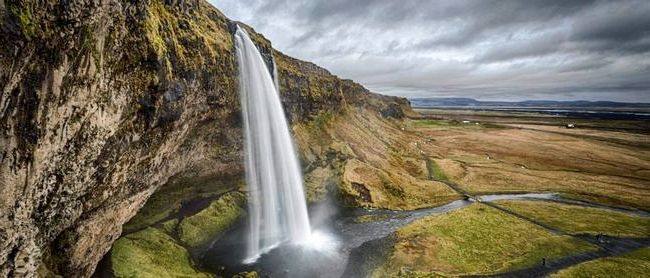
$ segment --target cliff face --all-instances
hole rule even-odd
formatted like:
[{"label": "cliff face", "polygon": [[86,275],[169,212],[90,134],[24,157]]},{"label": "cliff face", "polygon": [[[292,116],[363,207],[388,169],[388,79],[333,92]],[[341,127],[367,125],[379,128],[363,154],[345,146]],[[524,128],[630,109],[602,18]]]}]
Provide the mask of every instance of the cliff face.
[{"label": "cliff face", "polygon": [[[128,1],[107,0],[35,1],[0,0],[0,126],[0,276],[33,275],[39,266],[47,266],[52,272],[89,276],[98,262],[121,232],[122,227],[160,186],[175,175],[223,176],[242,171],[241,154],[242,142],[236,63],[231,32],[232,23],[220,12],[202,0],[176,1],[172,0]],[[352,81],[339,79],[313,64],[291,58],[272,49],[270,43],[259,34],[254,33],[254,39],[266,56],[273,55],[278,66],[284,104],[301,145],[316,141],[327,115],[343,115],[363,110],[387,117],[400,117],[404,114],[405,100],[375,95]],[[340,170],[330,166],[334,160],[324,158],[327,148],[312,150],[300,147],[308,169],[308,177],[318,181],[340,176]]]}]

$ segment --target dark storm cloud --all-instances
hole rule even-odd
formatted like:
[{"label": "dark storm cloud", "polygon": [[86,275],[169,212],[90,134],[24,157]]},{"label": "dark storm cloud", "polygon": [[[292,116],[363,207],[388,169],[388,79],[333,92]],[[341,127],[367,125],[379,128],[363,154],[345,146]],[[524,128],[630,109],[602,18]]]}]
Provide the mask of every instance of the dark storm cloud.
[{"label": "dark storm cloud", "polygon": [[486,99],[603,99],[650,102],[650,51],[650,2],[645,0],[599,1],[572,0],[520,1],[451,0],[443,1],[414,0],[408,1],[378,0],[268,0],[214,0],[210,1],[229,17],[246,22],[271,39],[275,47],[293,56],[315,62],[346,78],[351,78],[378,92],[406,96],[462,96]]}]

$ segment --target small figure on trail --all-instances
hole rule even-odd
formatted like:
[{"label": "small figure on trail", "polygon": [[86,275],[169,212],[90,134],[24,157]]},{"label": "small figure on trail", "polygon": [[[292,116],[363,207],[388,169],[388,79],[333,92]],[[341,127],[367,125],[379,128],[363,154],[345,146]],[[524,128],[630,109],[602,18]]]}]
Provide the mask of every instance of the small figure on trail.
[{"label": "small figure on trail", "polygon": [[543,258],[542,261],[542,266],[546,266],[546,258]]}]

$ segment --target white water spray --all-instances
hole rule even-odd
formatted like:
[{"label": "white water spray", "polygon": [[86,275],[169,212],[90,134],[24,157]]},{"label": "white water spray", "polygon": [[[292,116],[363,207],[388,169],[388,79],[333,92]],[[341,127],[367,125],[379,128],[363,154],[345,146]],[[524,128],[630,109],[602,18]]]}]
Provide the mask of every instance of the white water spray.
[{"label": "white water spray", "polygon": [[235,35],[236,47],[239,69],[239,82],[244,126],[246,178],[250,190],[249,205],[250,228],[246,263],[255,262],[259,256],[286,241],[296,244],[303,244],[310,240],[311,234],[301,172],[278,93],[278,89],[260,53],[244,29],[238,27]]}]

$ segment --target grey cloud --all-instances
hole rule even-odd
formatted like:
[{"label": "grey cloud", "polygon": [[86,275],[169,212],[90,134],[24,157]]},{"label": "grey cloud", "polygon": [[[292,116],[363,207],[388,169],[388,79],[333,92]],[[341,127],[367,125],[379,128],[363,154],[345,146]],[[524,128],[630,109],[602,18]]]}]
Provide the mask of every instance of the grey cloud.
[{"label": "grey cloud", "polygon": [[574,25],[572,30],[574,39],[585,40],[629,41],[635,41],[650,34],[650,5],[647,1],[619,2],[613,1],[592,12],[582,15],[581,19]]},{"label": "grey cloud", "polygon": [[351,78],[380,93],[407,96],[461,96],[498,99],[519,98],[569,99],[574,98],[650,101],[650,84],[644,80],[650,75],[650,5],[646,0],[603,1],[567,0],[520,1],[516,0],[443,0],[439,1],[417,0],[405,1],[383,0],[215,0],[211,2],[228,16],[248,23],[271,39],[275,47],[290,55],[315,62],[346,78]]},{"label": "grey cloud", "polygon": [[492,62],[507,61],[520,58],[525,58],[539,56],[557,52],[561,49],[564,42],[564,38],[562,34],[550,34],[546,35],[541,35],[535,38],[517,41],[504,42],[497,47],[493,47],[475,57],[474,61],[479,62]]}]

